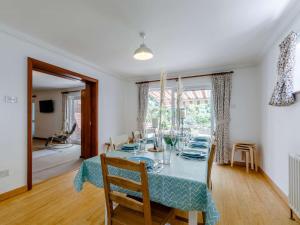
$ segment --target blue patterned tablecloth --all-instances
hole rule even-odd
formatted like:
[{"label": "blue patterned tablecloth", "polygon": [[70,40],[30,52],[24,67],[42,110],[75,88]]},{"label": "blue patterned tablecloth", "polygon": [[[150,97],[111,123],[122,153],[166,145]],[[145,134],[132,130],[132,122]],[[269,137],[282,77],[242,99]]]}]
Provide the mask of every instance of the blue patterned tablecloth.
[{"label": "blue patterned tablecloth", "polygon": [[[202,211],[206,212],[206,225],[215,225],[219,218],[219,214],[216,209],[211,193],[207,188],[206,181],[207,161],[198,161],[186,160],[173,154],[171,158],[171,164],[164,167],[160,173],[148,172],[148,180],[150,196],[151,200],[162,204],[171,207],[187,211]],[[78,192],[82,190],[84,182],[88,181],[89,182],[100,188],[103,187],[103,181],[99,156],[82,161],[83,162],[75,178],[74,183],[75,188]],[[115,168],[111,168],[109,173],[136,180],[140,179],[139,178],[136,173]],[[115,151],[106,154],[113,157],[128,157],[133,156],[129,153]],[[145,156],[154,159],[162,159],[162,153],[143,153],[138,156]],[[118,190],[135,196],[137,194],[127,190],[118,189]]]}]

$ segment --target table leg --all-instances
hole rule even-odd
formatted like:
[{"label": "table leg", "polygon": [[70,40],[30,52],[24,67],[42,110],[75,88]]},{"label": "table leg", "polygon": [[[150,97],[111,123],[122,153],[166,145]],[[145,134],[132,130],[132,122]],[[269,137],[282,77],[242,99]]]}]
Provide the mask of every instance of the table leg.
[{"label": "table leg", "polygon": [[248,174],[249,172],[249,154],[250,154],[248,150],[246,153],[246,170]]},{"label": "table leg", "polygon": [[231,167],[233,167],[234,163],[235,147],[235,145],[233,145],[231,155]]},{"label": "table leg", "polygon": [[104,220],[104,224],[107,225],[107,208],[105,203],[105,213],[104,211],[105,216]]},{"label": "table leg", "polygon": [[188,215],[189,221],[188,225],[197,225],[198,220],[197,222],[197,216],[198,212],[196,211],[189,211],[189,217]]}]

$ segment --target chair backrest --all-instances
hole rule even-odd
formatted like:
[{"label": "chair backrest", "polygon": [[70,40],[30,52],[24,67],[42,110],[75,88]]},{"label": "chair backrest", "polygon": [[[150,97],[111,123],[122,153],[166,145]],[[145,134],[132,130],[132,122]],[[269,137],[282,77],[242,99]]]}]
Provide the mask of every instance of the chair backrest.
[{"label": "chair backrest", "polygon": [[123,135],[116,136],[114,137],[110,137],[110,148],[114,150],[119,147],[119,146],[123,144],[127,144],[128,142],[128,136],[127,134],[123,134]]},{"label": "chair backrest", "polygon": [[68,133],[68,136],[71,136],[74,132],[76,128],[77,124],[75,123],[74,123],[71,129]]},{"label": "chair backrest", "polygon": [[[145,225],[151,225],[152,223],[151,215],[150,200],[148,186],[148,178],[147,173],[146,166],[144,162],[137,163],[126,160],[125,159],[108,157],[104,154],[100,154],[102,171],[104,186],[105,196],[107,208],[107,217],[108,225],[111,225],[113,220],[113,202],[117,203],[122,206],[142,213],[144,214]],[[138,172],[140,175],[140,182],[135,181],[114,175],[110,175],[108,170],[108,166],[111,166],[126,170]],[[111,184],[125,189],[141,193],[143,198],[142,202],[138,201],[118,192],[111,190]]]},{"label": "chair backrest", "polygon": [[135,142],[140,139],[142,138],[141,132],[139,131],[132,131],[132,137],[134,142]]},{"label": "chair backrest", "polygon": [[214,144],[212,144],[209,152],[208,159],[207,174],[207,185],[210,190],[212,188],[211,183],[211,175],[212,167],[215,155],[216,149],[216,145]]}]

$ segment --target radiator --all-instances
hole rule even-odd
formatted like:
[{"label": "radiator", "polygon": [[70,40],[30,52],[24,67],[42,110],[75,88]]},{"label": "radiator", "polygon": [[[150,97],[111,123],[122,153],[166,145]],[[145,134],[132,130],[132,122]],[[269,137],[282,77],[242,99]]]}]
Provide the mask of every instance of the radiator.
[{"label": "radiator", "polygon": [[300,217],[300,155],[295,155],[290,154],[289,157],[289,205],[292,211],[299,217]]}]

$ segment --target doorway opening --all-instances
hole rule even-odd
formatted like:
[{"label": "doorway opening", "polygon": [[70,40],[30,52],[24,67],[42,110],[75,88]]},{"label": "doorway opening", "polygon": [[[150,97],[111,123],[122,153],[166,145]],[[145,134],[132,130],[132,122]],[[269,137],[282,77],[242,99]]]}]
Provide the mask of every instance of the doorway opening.
[{"label": "doorway opening", "polygon": [[28,190],[32,189],[32,184],[40,182],[51,177],[59,175],[78,168],[83,159],[92,157],[98,155],[98,81],[93,78],[46,63],[32,58],[28,58],[28,160],[27,183]]},{"label": "doorway opening", "polygon": [[81,154],[81,95],[85,88],[85,83],[78,80],[73,80],[51,75],[33,70],[32,87],[32,171],[32,182],[35,184],[61,174],[78,169],[82,161]]}]

